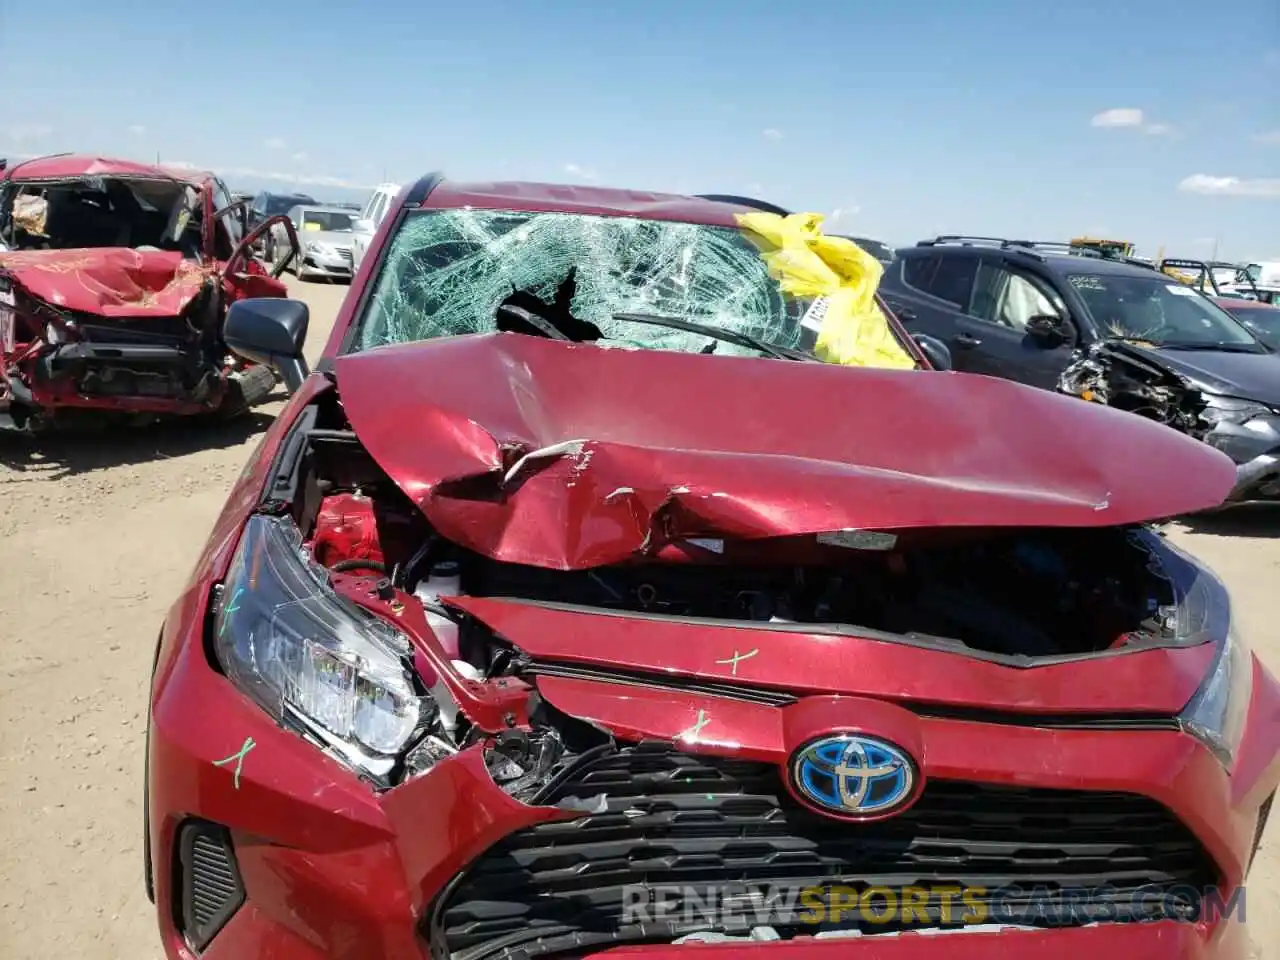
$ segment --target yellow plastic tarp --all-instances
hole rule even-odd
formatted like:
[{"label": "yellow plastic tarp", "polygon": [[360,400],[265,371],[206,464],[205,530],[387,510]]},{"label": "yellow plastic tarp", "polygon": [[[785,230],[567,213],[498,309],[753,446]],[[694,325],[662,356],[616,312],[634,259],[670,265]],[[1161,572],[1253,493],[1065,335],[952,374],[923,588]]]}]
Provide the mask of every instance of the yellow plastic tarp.
[{"label": "yellow plastic tarp", "polygon": [[824,217],[816,213],[801,213],[784,216],[762,212],[736,215],[739,227],[754,235],[770,273],[785,294],[816,301],[807,318],[811,319],[825,306],[818,329],[816,353],[821,360],[844,365],[914,370],[917,361],[898,342],[874,297],[884,270],[879,261],[848,239],[823,235],[821,228]]}]

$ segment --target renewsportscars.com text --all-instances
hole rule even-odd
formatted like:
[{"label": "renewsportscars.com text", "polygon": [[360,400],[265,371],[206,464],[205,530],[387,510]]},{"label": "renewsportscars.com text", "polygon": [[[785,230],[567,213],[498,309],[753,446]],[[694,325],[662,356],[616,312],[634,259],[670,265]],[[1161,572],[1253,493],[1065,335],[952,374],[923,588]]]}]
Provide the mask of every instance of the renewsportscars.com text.
[{"label": "renewsportscars.com text", "polygon": [[1069,925],[1157,918],[1213,921],[1235,915],[1240,922],[1245,922],[1245,889],[1229,892],[1185,886],[1143,888],[1121,891],[1109,887],[1065,888],[938,885],[892,888],[882,887],[765,885],[703,886],[663,885],[628,885],[623,887],[623,922],[697,924],[730,927],[746,925],[819,925],[944,926],[1001,923],[1036,925]]}]

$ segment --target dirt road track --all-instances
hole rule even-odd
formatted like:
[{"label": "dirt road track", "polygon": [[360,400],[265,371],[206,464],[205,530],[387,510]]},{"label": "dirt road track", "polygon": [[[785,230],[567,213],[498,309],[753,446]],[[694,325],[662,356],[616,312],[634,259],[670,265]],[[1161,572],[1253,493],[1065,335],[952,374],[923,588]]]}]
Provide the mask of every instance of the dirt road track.
[{"label": "dirt road track", "polygon": [[[226,493],[281,402],[275,401],[241,424],[213,431],[177,430],[146,434],[111,445],[84,440],[31,447],[0,436],[0,532],[6,571],[0,578],[0,837],[0,959],[19,960],[160,958],[153,911],[142,890],[141,782],[147,675],[160,621],[189,571]],[[1280,509],[1258,508],[1172,535],[1218,570],[1234,591],[1244,634],[1274,670],[1280,672],[1280,631],[1273,626],[1280,572]],[[1247,908],[1259,959],[1280,960],[1280,828],[1272,825],[1252,877]],[[294,283],[295,291],[313,307],[309,352],[314,360],[325,340],[346,287]]]}]

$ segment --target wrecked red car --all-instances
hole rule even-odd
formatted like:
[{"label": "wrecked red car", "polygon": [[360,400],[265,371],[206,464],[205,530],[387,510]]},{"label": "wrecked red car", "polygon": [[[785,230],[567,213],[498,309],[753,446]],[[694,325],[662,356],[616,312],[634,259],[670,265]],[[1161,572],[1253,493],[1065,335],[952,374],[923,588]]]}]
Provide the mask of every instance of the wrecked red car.
[{"label": "wrecked red car", "polygon": [[1238,635],[1224,584],[1147,524],[1221,503],[1236,475],[1225,455],[1153,421],[1000,379],[931,370],[896,323],[889,325],[921,369],[878,369],[813,362],[802,326],[813,307],[781,291],[731,202],[592,188],[452,182],[432,175],[401,192],[360,267],[316,371],[301,359],[308,307],[288,299],[239,301],[229,309],[227,341],[300,385],[232,492],[189,581],[162,624],[151,685],[145,795],[146,877],[169,958],[559,958],[593,956],[897,960],[1244,960],[1248,944],[1237,903],[1280,779],[1280,688]]},{"label": "wrecked red car", "polygon": [[0,166],[0,408],[17,428],[39,430],[88,414],[99,419],[154,420],[157,416],[226,415],[243,411],[273,391],[276,381],[271,368],[234,356],[223,341],[222,326],[229,304],[244,298],[285,297],[286,286],[247,253],[253,241],[282,217],[246,235],[244,201],[234,202],[224,184],[212,174],[65,154]]}]

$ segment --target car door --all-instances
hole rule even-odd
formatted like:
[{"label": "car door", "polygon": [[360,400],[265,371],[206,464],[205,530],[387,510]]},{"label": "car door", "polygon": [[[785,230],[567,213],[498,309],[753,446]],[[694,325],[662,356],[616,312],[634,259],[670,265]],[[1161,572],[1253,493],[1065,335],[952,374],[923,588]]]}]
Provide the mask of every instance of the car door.
[{"label": "car door", "polygon": [[977,271],[977,259],[970,251],[961,251],[954,255],[937,253],[922,255],[914,252],[888,267],[886,274],[892,274],[891,283],[881,285],[882,296],[910,333],[928,335],[942,341],[951,351],[954,370],[967,370],[972,362],[971,352],[979,343],[961,329]]},{"label": "car door", "polygon": [[[1048,283],[1034,274],[999,256],[986,256],[980,259],[969,305],[957,321],[957,338],[965,345],[966,369],[972,372],[1014,380],[1047,389],[1056,389],[1060,374],[1070,362],[1081,336],[1062,300]],[[1048,338],[1028,333],[1028,321],[1037,316],[1051,316],[1061,320],[1064,335]]]}]

